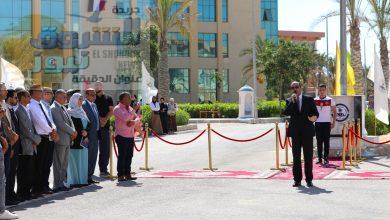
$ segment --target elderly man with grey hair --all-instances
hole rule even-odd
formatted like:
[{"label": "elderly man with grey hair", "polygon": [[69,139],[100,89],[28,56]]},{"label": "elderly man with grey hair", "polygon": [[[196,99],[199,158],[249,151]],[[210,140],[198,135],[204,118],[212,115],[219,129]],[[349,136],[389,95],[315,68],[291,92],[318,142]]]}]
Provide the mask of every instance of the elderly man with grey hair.
[{"label": "elderly man with grey hair", "polygon": [[57,130],[59,137],[59,141],[55,143],[54,149],[53,160],[54,187],[55,192],[68,190],[65,183],[67,178],[67,174],[68,160],[69,153],[72,142],[77,136],[77,132],[74,126],[73,122],[64,105],[66,104],[67,100],[67,95],[65,91],[61,89],[56,91],[55,96],[55,100],[51,107],[52,114],[54,122],[57,126]]}]

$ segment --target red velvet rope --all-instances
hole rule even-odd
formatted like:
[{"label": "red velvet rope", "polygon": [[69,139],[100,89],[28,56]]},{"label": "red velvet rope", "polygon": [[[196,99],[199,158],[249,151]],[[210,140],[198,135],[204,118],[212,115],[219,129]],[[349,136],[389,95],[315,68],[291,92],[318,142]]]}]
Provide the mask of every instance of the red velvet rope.
[{"label": "red velvet rope", "polygon": [[154,136],[155,136],[162,141],[168,144],[173,145],[179,146],[180,145],[185,145],[190,143],[196,140],[203,135],[206,131],[207,130],[203,130],[199,135],[192,139],[192,140],[180,143],[176,143],[168,141],[159,136],[154,130],[150,129]]},{"label": "red velvet rope", "polygon": [[213,129],[212,130],[214,133],[223,138],[231,141],[240,142],[248,142],[256,140],[263,137],[264,136],[271,132],[274,128],[272,128],[270,129],[266,132],[256,137],[250,139],[242,140],[231,138],[223,135],[219,133]]},{"label": "red velvet rope", "polygon": [[349,131],[356,137],[362,140],[371,144],[381,145],[390,143],[390,140],[382,142],[374,142],[366,139],[360,136],[353,131],[351,130]]},{"label": "red velvet rope", "polygon": [[278,132],[279,144],[281,149],[285,149],[287,142],[287,134],[284,140],[284,144],[282,144],[282,143],[281,139],[282,141],[280,130],[278,130]]},{"label": "red velvet rope", "polygon": [[144,131],[144,134],[142,138],[142,143],[140,148],[139,150],[134,142],[134,148],[137,152],[141,152],[144,146],[146,134],[146,131]]}]

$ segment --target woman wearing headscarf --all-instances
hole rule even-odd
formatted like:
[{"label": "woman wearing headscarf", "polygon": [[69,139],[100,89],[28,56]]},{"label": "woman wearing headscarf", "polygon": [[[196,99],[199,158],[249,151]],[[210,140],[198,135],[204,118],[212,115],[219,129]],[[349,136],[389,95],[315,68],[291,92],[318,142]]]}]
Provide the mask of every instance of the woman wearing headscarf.
[{"label": "woman wearing headscarf", "polygon": [[178,110],[178,106],[175,102],[173,98],[170,98],[168,105],[168,117],[169,131],[170,133],[177,132],[176,114],[176,113]]},{"label": "woman wearing headscarf", "polygon": [[152,112],[152,121],[151,128],[158,134],[163,134],[162,126],[160,116],[160,105],[156,96],[155,95],[152,99],[152,101],[150,104],[150,105]]},{"label": "woman wearing headscarf", "polygon": [[71,97],[69,101],[68,110],[69,115],[70,115],[75,127],[78,134],[71,147],[70,152],[68,165],[67,176],[67,184],[73,186],[80,186],[88,184],[88,148],[86,148],[88,140],[88,136],[89,120],[85,112],[82,107],[82,103],[85,98],[79,93],[74,93]]}]

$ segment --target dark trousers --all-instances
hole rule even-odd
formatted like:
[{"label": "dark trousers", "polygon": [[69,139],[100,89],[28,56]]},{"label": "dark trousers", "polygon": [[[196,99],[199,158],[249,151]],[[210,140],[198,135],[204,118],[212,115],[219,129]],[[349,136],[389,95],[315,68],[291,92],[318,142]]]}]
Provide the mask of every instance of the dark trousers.
[{"label": "dark trousers", "polygon": [[[6,174],[6,199],[8,200],[15,197],[16,195],[14,190],[15,186],[15,181],[17,172],[19,156],[17,152],[14,151],[13,157],[9,159],[9,168],[7,173]],[[11,151],[9,151],[9,156],[11,156]]]},{"label": "dark trousers", "polygon": [[97,135],[97,131],[95,131],[96,133],[92,135],[90,133],[94,131],[90,131],[89,137],[88,140],[88,180],[92,180],[92,177],[94,173],[97,161],[98,152],[99,148],[99,144]]},{"label": "dark trousers", "polygon": [[35,173],[35,162],[36,156],[20,155],[19,156],[19,164],[17,172],[17,179],[18,185],[17,192],[21,197],[25,197],[31,195],[32,185],[33,187],[33,181],[36,176]]},{"label": "dark trousers", "polygon": [[316,135],[317,143],[317,147],[318,159],[328,159],[329,152],[331,124],[330,122],[323,122],[317,123],[316,121],[315,126]]},{"label": "dark trousers", "polygon": [[107,172],[107,167],[109,163],[109,149],[110,145],[109,128],[107,128],[103,127],[105,128],[100,128],[98,136],[99,136],[99,166],[100,172]]},{"label": "dark trousers", "polygon": [[292,142],[293,148],[292,146],[293,156],[293,169],[294,181],[297,182],[301,182],[302,178],[301,154],[301,148],[303,148],[304,158],[305,175],[306,179],[307,182],[312,181],[313,177],[312,169],[313,165],[313,160],[312,162],[313,154],[313,137],[308,137],[300,135],[299,136],[293,137],[292,138]]},{"label": "dark trousers", "polygon": [[160,118],[163,130],[163,133],[167,134],[169,130],[168,127],[168,117],[167,113],[160,113]]},{"label": "dark trousers", "polygon": [[130,175],[131,169],[131,165],[133,156],[134,146],[134,138],[126,138],[119,135],[118,134],[115,138],[118,148],[118,156],[117,167],[118,177],[128,175]]},{"label": "dark trousers", "polygon": [[36,193],[42,192],[42,191],[46,190],[49,186],[50,167],[51,167],[53,162],[53,158],[54,142],[50,141],[49,142],[49,138],[45,136],[41,136],[41,141],[37,148],[36,169],[35,173],[36,175],[33,190]]}]

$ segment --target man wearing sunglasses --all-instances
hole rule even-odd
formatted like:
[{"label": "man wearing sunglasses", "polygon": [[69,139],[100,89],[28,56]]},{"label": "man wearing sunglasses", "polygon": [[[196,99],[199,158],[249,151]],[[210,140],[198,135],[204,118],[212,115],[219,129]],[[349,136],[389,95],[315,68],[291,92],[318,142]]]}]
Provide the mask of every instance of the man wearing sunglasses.
[{"label": "man wearing sunglasses", "polygon": [[305,169],[305,174],[307,185],[308,187],[312,187],[313,173],[312,174],[313,160],[313,138],[315,134],[314,123],[317,119],[319,115],[313,98],[303,95],[301,86],[299,82],[295,81],[291,83],[291,88],[293,92],[290,98],[286,100],[286,108],[283,115],[290,116],[289,129],[289,135],[292,139],[293,159],[293,167],[294,183],[293,187],[300,187],[302,179],[301,156],[301,148],[303,148]]}]

